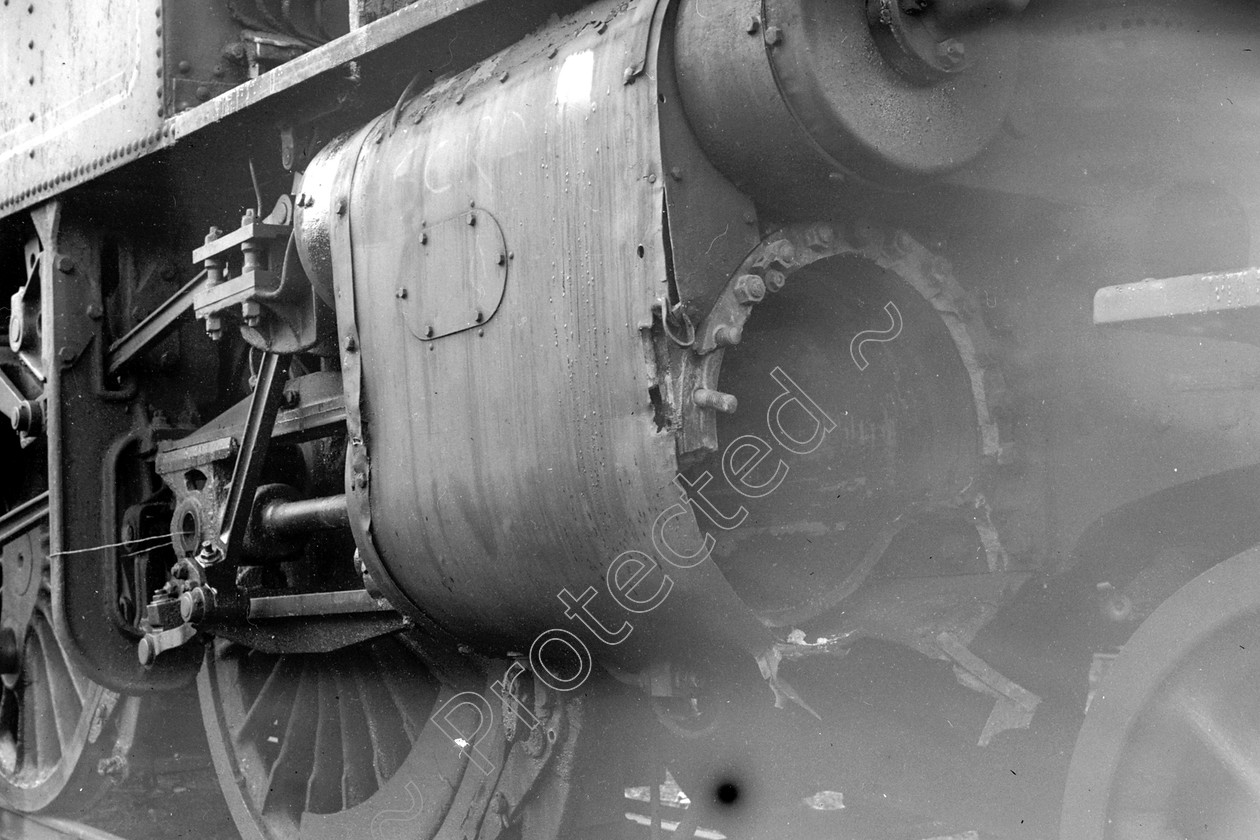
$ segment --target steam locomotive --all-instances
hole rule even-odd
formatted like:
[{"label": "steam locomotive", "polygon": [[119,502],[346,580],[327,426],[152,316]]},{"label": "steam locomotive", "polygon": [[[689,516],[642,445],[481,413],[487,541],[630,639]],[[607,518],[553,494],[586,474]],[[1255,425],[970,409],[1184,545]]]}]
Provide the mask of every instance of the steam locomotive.
[{"label": "steam locomotive", "polygon": [[[1248,710],[1258,677],[1257,354],[1253,238],[1260,194],[1255,10],[1236,0],[415,0],[6,1],[0,11],[0,253],[8,339],[0,359],[0,409],[8,417],[0,514],[0,802],[21,812],[67,806],[105,787],[132,747],[147,703],[195,694],[223,795],[241,837],[281,840],[353,837],[582,838],[625,829],[623,790],[673,776],[693,805],[672,836],[692,836],[702,822],[737,837],[796,837],[781,809],[888,744],[849,690],[883,669],[870,652],[896,650],[930,667],[901,690],[929,697],[920,725],[943,728],[947,701],[983,710],[954,738],[1019,753],[1048,715],[1079,736],[1050,820],[1067,838],[1241,837],[1258,822]],[[840,714],[844,747],[814,756],[819,724]],[[985,836],[1035,837],[1011,821]]]}]

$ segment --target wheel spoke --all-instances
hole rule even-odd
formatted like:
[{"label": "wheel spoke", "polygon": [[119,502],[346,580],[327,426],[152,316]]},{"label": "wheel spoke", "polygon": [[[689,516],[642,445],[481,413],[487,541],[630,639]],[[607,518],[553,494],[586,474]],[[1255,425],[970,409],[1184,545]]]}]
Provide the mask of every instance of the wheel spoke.
[{"label": "wheel spoke", "polygon": [[29,684],[32,688],[30,712],[35,719],[34,727],[36,740],[37,766],[42,774],[46,769],[50,769],[61,757],[61,744],[56,731],[54,706],[55,700],[48,682],[48,673],[44,665],[48,657],[37,636],[32,636],[28,644],[33,653],[32,659],[33,673],[28,674]]},{"label": "wheel spoke", "polygon": [[402,719],[388,691],[378,682],[373,683],[360,671],[355,671],[354,678],[356,689],[362,701],[368,734],[371,740],[376,778],[378,787],[389,779],[406,758],[409,745],[397,734],[405,730]]},{"label": "wheel spoke", "polygon": [[[1240,742],[1206,705],[1186,692],[1179,692],[1172,700],[1173,706],[1197,738],[1211,753],[1217,761],[1254,801],[1260,803],[1260,768],[1251,757],[1254,751],[1246,748]],[[1256,739],[1252,737],[1253,746]]]},{"label": "wheel spoke", "polygon": [[358,683],[337,671],[334,681],[340,715],[339,723],[343,769],[342,776],[342,799],[345,807],[351,807],[367,800],[378,788],[373,758],[373,744],[363,710],[367,698],[357,691]]},{"label": "wheel spoke", "polygon": [[341,792],[342,760],[339,703],[333,678],[322,669],[318,676],[318,716],[315,728],[314,762],[306,794],[306,809],[316,813],[331,813],[341,809],[343,802]]},{"label": "wheel spoke", "polygon": [[73,681],[68,664],[64,658],[64,653],[53,637],[52,627],[42,622],[36,625],[36,632],[44,655],[42,659],[45,667],[53,705],[53,715],[58,737],[62,744],[68,744],[74,737],[82,710],[82,702]]},{"label": "wheel spoke", "polygon": [[301,663],[294,657],[281,657],[273,665],[261,688],[246,712],[243,721],[233,737],[238,744],[265,739],[278,720],[288,714],[292,699],[295,695],[301,671]]},{"label": "wheel spoke", "polygon": [[307,782],[312,765],[315,741],[311,721],[318,708],[318,683],[303,669],[277,757],[271,768],[267,781],[267,788],[262,801],[262,811],[272,813],[286,813],[296,824],[305,799]]}]

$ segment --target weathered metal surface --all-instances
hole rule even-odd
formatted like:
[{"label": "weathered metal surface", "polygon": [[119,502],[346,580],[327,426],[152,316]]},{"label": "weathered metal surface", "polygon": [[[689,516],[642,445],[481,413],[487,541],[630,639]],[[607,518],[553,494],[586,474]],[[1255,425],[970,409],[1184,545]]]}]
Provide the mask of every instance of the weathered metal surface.
[{"label": "weathered metal surface", "polygon": [[[814,618],[850,597],[892,545],[921,523],[977,546],[989,571],[1008,570],[1011,561],[991,517],[989,499],[995,488],[997,465],[1010,458],[1009,429],[1000,429],[993,407],[1001,380],[988,330],[950,266],[904,231],[886,231],[860,222],[850,225],[823,222],[790,226],[768,236],[744,261],[698,329],[672,389],[685,396],[680,415],[679,450],[687,456],[688,480],[706,504],[727,512],[742,509],[748,494],[728,481],[707,489],[700,484],[705,474],[730,476],[729,451],[716,458],[718,443],[766,434],[766,413],[790,380],[834,422],[825,446],[781,467],[773,493],[746,521],[715,528],[718,564],[764,622],[787,626]],[[705,404],[704,392],[715,389],[738,396],[739,408],[731,415]],[[773,472],[768,463],[759,478]]]},{"label": "weathered metal surface", "polygon": [[0,215],[8,213],[159,147],[163,144],[162,11],[160,2],[88,3],[75,0],[43,0],[31,3],[13,3],[0,7],[0,72],[7,83],[0,106]]},{"label": "weathered metal surface", "polygon": [[[354,266],[336,274],[343,370],[361,369],[363,453],[356,454],[358,428],[352,426],[348,492],[353,512],[356,496],[370,491],[370,538],[399,589],[445,629],[492,648],[521,648],[539,632],[565,623],[564,589],[602,588],[607,567],[625,550],[651,551],[654,519],[675,507],[668,538],[680,553],[694,551],[701,542],[691,512],[678,505],[674,440],[656,429],[650,390],[660,376],[649,356],[653,306],[666,292],[655,88],[647,78],[624,85],[656,6],[607,3],[555,24],[481,65],[429,90],[403,109],[394,132],[387,114],[329,153],[327,165],[357,151],[357,165],[343,163],[331,194],[313,196],[350,221],[350,243],[338,244],[341,223],[334,220],[333,261],[352,246]],[[400,282],[415,275],[424,220],[448,218],[474,207],[495,214],[515,255],[499,316],[484,327],[424,343],[410,333],[396,295]],[[687,569],[669,567],[673,593],[621,644],[602,646],[597,654],[635,667],[673,646],[670,634],[685,625],[691,634],[757,647],[769,639],[709,561]],[[414,287],[421,296],[433,280],[422,276]],[[353,310],[340,302],[353,285]],[[347,402],[359,397],[350,383]]]},{"label": "weathered metal surface", "polygon": [[[485,32],[474,53],[506,45],[542,22],[555,4],[507,2],[500,0],[440,0],[409,5],[174,116],[164,107],[164,96],[174,91],[178,108],[180,87],[168,89],[163,68],[165,50],[162,2],[93,4],[67,0],[51,0],[38,4],[15,4],[0,9],[0,24],[8,43],[0,54],[6,79],[22,81],[10,90],[33,93],[4,99],[0,111],[0,214],[10,214],[174,144],[180,139],[296,89],[319,77],[323,91],[308,90],[310,100],[327,93],[332,72],[368,55],[412,45],[409,37],[440,24],[462,23]],[[487,20],[503,24],[495,31],[484,30]]]},{"label": "weathered metal surface", "polygon": [[721,174],[700,148],[683,109],[676,76],[673,19],[678,4],[659,0],[654,26],[659,32],[661,47],[656,65],[662,157],[668,230],[673,275],[678,299],[691,319],[697,323],[708,312],[737,265],[757,244],[759,237],[756,214],[752,201]]},{"label": "weathered metal surface", "polygon": [[412,335],[421,340],[436,339],[485,324],[494,316],[502,302],[509,272],[510,252],[500,224],[493,214],[481,208],[470,208],[431,223],[422,222],[419,237],[420,247],[415,271],[394,292]]},{"label": "weathered metal surface", "polygon": [[1099,289],[1094,296],[1094,324],[1102,326],[1122,326],[1151,331],[1229,339],[1260,344],[1260,267],[1239,271],[1208,273],[1161,279],[1152,279]]},{"label": "weathered metal surface", "polygon": [[715,164],[736,183],[768,203],[789,199],[789,192],[816,189],[832,173],[892,187],[949,171],[977,155],[998,129],[1015,84],[1015,39],[1004,27],[990,26],[968,34],[967,65],[930,82],[898,71],[874,41],[865,3],[835,3],[824,0],[769,0],[758,10],[739,0],[716,4],[683,1],[677,15],[678,79],[690,122]]}]

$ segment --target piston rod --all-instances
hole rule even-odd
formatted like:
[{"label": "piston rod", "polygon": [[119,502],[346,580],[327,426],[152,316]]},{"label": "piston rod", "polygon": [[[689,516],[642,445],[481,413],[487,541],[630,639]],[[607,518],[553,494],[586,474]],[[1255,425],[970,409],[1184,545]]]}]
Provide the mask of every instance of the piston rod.
[{"label": "piston rod", "polygon": [[317,530],[335,530],[350,527],[346,496],[342,494],[333,496],[302,500],[287,501],[277,500],[266,503],[259,512],[259,523],[265,533],[278,536],[293,536]]}]

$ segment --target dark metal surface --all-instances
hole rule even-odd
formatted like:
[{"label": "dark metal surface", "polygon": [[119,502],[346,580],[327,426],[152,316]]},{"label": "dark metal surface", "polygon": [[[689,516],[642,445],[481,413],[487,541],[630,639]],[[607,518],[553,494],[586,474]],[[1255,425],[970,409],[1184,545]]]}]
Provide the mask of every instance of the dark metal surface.
[{"label": "dark metal surface", "polygon": [[192,675],[193,657],[172,654],[146,672],[137,661],[134,647],[138,636],[118,608],[118,471],[123,452],[133,438],[132,420],[124,407],[135,392],[108,390],[104,384],[104,341],[101,323],[89,317],[90,306],[101,307],[102,250],[98,235],[77,217],[67,218],[59,201],[39,207],[32,215],[45,254],[66,257],[41,259],[41,297],[44,308],[42,356],[49,361],[47,390],[49,498],[52,606],[56,632],[77,666],[114,690],[137,692],[183,685]]},{"label": "dark metal surface", "polygon": [[107,356],[106,371],[109,376],[115,376],[131,361],[171,333],[178,327],[180,320],[192,310],[194,297],[204,288],[207,273],[203,271],[190,281],[137,324],[130,331],[110,345]]},{"label": "dark metal surface", "polygon": [[258,526],[265,532],[278,535],[291,534],[300,534],[315,530],[349,528],[349,521],[346,496],[340,495],[320,498],[288,501],[276,501],[262,506],[255,514]]},{"label": "dark metal surface", "polygon": [[287,377],[288,356],[268,353],[263,355],[257,375],[257,381],[249,407],[217,537],[217,546],[228,562],[238,563],[252,515],[255,495],[271,441],[274,423],[279,409],[284,381]]}]

